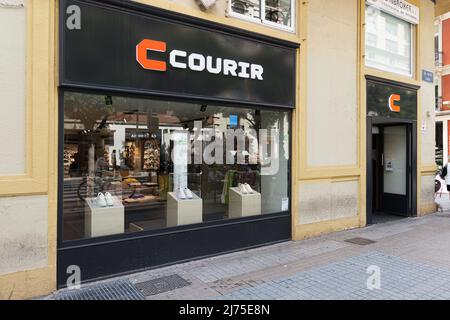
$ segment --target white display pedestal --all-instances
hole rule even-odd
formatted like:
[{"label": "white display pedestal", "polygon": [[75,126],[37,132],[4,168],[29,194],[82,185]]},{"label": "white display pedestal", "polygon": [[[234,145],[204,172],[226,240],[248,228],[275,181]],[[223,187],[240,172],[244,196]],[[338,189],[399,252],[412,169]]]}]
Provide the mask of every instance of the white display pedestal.
[{"label": "white display pedestal", "polygon": [[184,200],[178,199],[174,192],[169,192],[167,199],[167,227],[171,227],[183,225],[194,224],[203,222],[203,217],[202,208],[203,206],[202,201],[203,200],[193,193],[193,199],[188,199]]},{"label": "white display pedestal", "polygon": [[113,206],[101,207],[97,205],[96,198],[86,198],[85,209],[85,233],[86,237],[95,237],[116,234],[124,233],[124,207],[121,201],[117,197],[113,197]]},{"label": "white display pedestal", "polygon": [[261,214],[261,193],[247,194],[242,194],[238,188],[230,188],[229,193],[229,209],[228,207],[229,218],[236,218],[252,216],[259,215]]}]

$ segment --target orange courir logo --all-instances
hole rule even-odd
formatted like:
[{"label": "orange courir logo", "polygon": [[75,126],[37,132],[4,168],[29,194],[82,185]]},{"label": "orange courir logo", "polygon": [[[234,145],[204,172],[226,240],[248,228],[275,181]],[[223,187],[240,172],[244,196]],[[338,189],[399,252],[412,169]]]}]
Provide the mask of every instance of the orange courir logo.
[{"label": "orange courir logo", "polygon": [[214,57],[197,53],[189,53],[185,51],[177,49],[172,49],[165,57],[166,61],[151,59],[148,56],[150,51],[167,53],[167,42],[159,41],[148,39],[143,39],[136,47],[136,59],[143,69],[163,72],[167,71],[168,64],[171,68],[180,69],[187,69],[196,72],[207,72],[214,75],[222,74],[228,76],[261,81],[263,80],[264,69],[262,65],[241,61],[219,57]]},{"label": "orange courir logo", "polygon": [[166,63],[167,62],[150,59],[148,57],[148,51],[165,52],[167,48],[166,42],[152,40],[150,39],[145,39],[139,43],[136,47],[136,58],[140,65],[145,69],[164,72],[168,69]]},{"label": "orange courir logo", "polygon": [[401,107],[395,103],[401,101],[401,96],[397,94],[391,94],[389,98],[389,109],[393,112],[399,113],[401,111]]}]

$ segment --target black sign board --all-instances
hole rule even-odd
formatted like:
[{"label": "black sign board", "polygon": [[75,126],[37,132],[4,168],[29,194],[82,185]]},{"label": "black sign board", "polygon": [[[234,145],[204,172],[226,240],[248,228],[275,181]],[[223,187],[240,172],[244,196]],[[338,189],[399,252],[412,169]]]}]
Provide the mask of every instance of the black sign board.
[{"label": "black sign board", "polygon": [[412,88],[405,87],[397,85],[383,83],[374,81],[367,81],[367,108],[368,116],[384,117],[393,118],[415,120],[417,119],[417,90]]},{"label": "black sign board", "polygon": [[[111,1],[61,0],[61,85],[150,94],[166,97],[182,97],[195,99],[289,108],[295,108],[296,51],[295,44],[285,45],[233,33],[226,29],[210,23],[210,27],[195,24],[195,19],[187,23],[181,14],[179,19],[158,15],[155,8],[146,12],[123,7],[118,5],[111,5]],[[74,22],[76,15],[79,14],[79,21]]]}]

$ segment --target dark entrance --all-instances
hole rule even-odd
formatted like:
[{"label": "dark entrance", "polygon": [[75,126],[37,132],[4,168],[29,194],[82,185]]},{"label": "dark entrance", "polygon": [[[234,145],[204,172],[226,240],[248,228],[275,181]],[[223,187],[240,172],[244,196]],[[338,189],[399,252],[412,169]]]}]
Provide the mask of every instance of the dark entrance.
[{"label": "dark entrance", "polygon": [[371,224],[387,221],[397,217],[408,217],[416,215],[416,183],[417,124],[415,120],[417,95],[416,89],[402,86],[398,84],[388,84],[379,80],[368,81],[367,98],[368,115],[367,120],[367,223]]}]

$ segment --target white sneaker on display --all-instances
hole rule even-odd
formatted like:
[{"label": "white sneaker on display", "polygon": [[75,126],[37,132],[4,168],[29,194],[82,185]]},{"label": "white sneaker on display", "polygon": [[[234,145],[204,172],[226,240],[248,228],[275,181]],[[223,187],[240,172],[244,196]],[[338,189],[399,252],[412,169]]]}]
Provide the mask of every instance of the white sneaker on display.
[{"label": "white sneaker on display", "polygon": [[244,194],[248,194],[248,192],[244,185],[239,183],[238,188],[240,192],[240,193]]},{"label": "white sneaker on display", "polygon": [[244,186],[248,194],[254,194],[255,192],[248,183],[245,183]]},{"label": "white sneaker on display", "polygon": [[104,194],[100,192],[101,193],[98,193],[96,200],[98,206],[102,207],[106,207],[107,205],[106,200]]},{"label": "white sneaker on display", "polygon": [[108,192],[105,193],[105,198],[107,206],[113,206],[114,204],[112,195]]},{"label": "white sneaker on display", "polygon": [[191,189],[185,188],[184,191],[186,198],[191,199],[193,199],[193,193],[189,190]]},{"label": "white sneaker on display", "polygon": [[182,200],[185,200],[186,198],[186,196],[183,190],[184,189],[179,188],[177,193],[177,197]]}]

